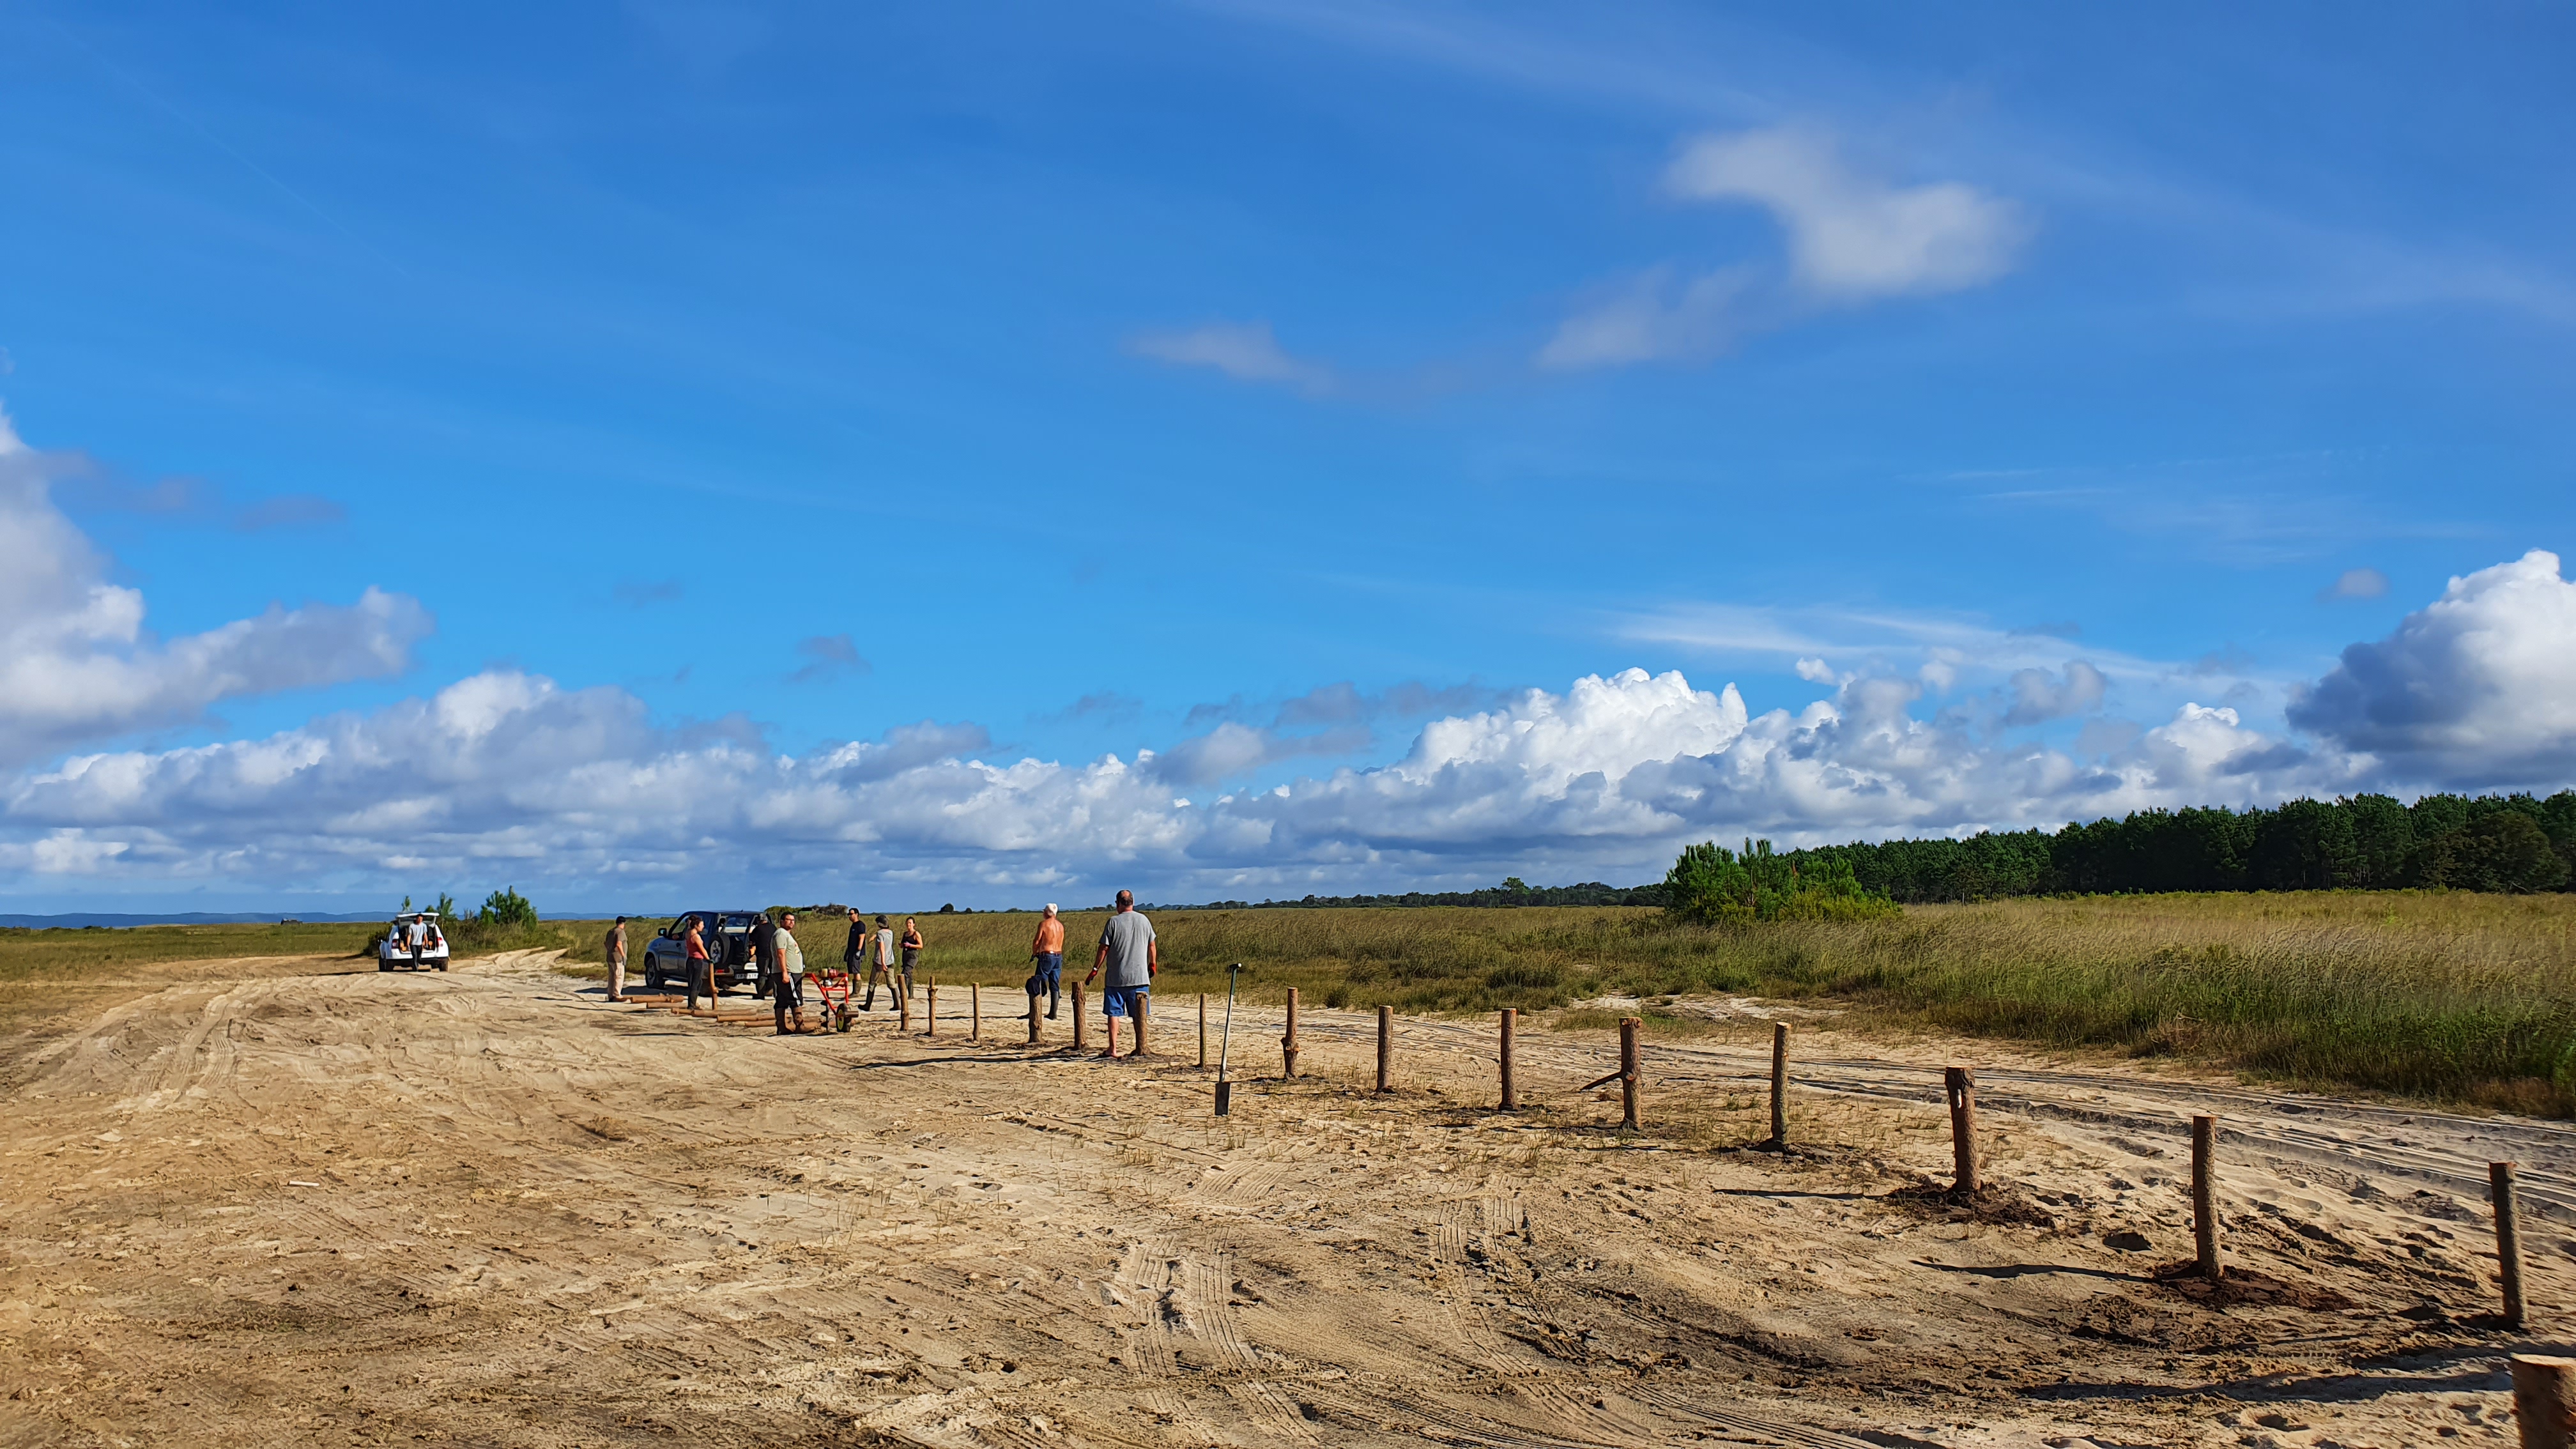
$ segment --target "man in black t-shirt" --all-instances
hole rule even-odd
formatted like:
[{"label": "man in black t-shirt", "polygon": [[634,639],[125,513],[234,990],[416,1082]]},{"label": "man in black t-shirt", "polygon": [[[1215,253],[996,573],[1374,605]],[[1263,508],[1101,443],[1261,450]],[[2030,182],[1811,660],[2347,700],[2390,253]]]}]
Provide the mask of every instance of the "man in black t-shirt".
[{"label": "man in black t-shirt", "polygon": [[777,925],[765,912],[752,928],[750,935],[756,971],[755,996],[770,994],[776,983],[779,960],[777,941]]}]

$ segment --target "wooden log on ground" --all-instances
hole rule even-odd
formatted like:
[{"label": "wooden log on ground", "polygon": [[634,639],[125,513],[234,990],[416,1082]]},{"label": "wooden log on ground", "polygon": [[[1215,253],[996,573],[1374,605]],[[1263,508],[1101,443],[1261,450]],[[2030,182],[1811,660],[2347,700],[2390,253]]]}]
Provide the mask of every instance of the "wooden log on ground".
[{"label": "wooden log on ground", "polygon": [[2524,1288],[2522,1255],[2519,1240],[2515,1164],[2508,1162],[2490,1163],[2490,1188],[2502,1293],[2502,1318],[2506,1325],[2518,1329],[2524,1326],[2527,1314]]},{"label": "wooden log on ground", "polygon": [[2521,1449],[2569,1449],[2576,1444],[2576,1358],[2515,1354],[2509,1359],[2515,1416]]},{"label": "wooden log on ground", "polygon": [[2214,1162],[2216,1139],[2216,1118],[2212,1115],[2194,1115],[2191,1120],[2192,1178],[2191,1182],[2196,1260],[2200,1275],[2215,1283],[2224,1275],[2218,1215],[2215,1201]]},{"label": "wooden log on ground", "polygon": [[1973,1070],[1965,1065],[1945,1067],[1945,1090],[1951,1117],[1954,1157],[1954,1191],[1972,1194],[1980,1189],[1975,1117],[1975,1094]]}]

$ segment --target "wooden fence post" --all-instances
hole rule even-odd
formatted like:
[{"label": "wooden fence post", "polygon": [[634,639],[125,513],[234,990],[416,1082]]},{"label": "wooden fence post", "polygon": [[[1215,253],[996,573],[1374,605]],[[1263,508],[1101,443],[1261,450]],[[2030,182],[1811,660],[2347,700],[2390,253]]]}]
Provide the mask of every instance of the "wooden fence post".
[{"label": "wooden fence post", "polygon": [[980,1041],[980,983],[970,983],[970,1041]]},{"label": "wooden fence post", "polygon": [[2576,1444],[2576,1358],[2515,1354],[2509,1358],[2515,1417],[2522,1449],[2567,1449]]},{"label": "wooden fence post", "polygon": [[1393,1013],[1391,1005],[1381,1005],[1378,1009],[1377,1080],[1376,1090],[1380,1093],[1391,1091]]},{"label": "wooden fence post", "polygon": [[1198,1000],[1198,1067],[1203,1070],[1207,1065],[1207,1046],[1208,1032],[1207,999],[1206,993],[1200,993]]},{"label": "wooden fence post", "polygon": [[1954,1154],[1954,1191],[1973,1195],[1980,1187],[1976,1139],[1974,1078],[1972,1069],[1965,1066],[1951,1066],[1944,1069],[1945,1089],[1951,1117]]},{"label": "wooden fence post", "polygon": [[1632,1131],[1639,1130],[1639,1096],[1641,1069],[1640,1060],[1639,1033],[1642,1023],[1638,1017],[1622,1018],[1620,1025],[1620,1044],[1623,1115],[1623,1129]]},{"label": "wooden fence post", "polygon": [[1282,1043],[1284,1063],[1283,1077],[1296,1078],[1300,1049],[1297,1035],[1299,1000],[1299,988],[1289,987],[1287,994],[1286,1023]]},{"label": "wooden fence post", "polygon": [[2215,1115],[2194,1115],[2191,1119],[2192,1180],[2191,1185],[2197,1267],[2203,1277],[2215,1283],[2223,1277],[2224,1269],[2220,1244],[2220,1225],[2215,1201],[2214,1168],[2216,1125]]},{"label": "wooden fence post", "polygon": [[1031,991],[1028,995],[1027,1042],[1031,1045],[1039,1044],[1041,1040],[1041,1020],[1039,1007],[1041,993]]},{"label": "wooden fence post", "polygon": [[935,1037],[937,1026],[937,989],[935,976],[927,976],[926,981],[926,998],[927,1026],[926,1035]]},{"label": "wooden fence post", "polygon": [[1514,1060],[1516,1009],[1504,1008],[1499,1012],[1500,1111],[1516,1111],[1518,1106],[1515,1081]]},{"label": "wooden fence post", "polygon": [[899,1033],[909,1034],[911,1026],[910,993],[908,984],[898,976],[889,984],[895,988],[899,1014]]},{"label": "wooden fence post", "polygon": [[1147,1037],[1148,1023],[1151,1012],[1150,990],[1131,995],[1130,1002],[1133,1015],[1134,1045],[1130,1055],[1143,1056],[1147,1051]]},{"label": "wooden fence post", "polygon": [[1790,1030],[1786,1023],[1774,1022],[1771,1074],[1771,1140],[1774,1146],[1786,1148],[1787,1143],[1787,1119],[1786,1108],[1787,1076]]},{"label": "wooden fence post", "polygon": [[1073,1009],[1074,1048],[1077,1052],[1087,1050],[1087,1028],[1084,986],[1078,981],[1071,985],[1071,1002]]},{"label": "wooden fence post", "polygon": [[2504,1323],[2516,1329],[2523,1327],[2527,1316],[2518,1228],[2518,1209],[2514,1164],[2510,1162],[2490,1163],[2490,1189],[2494,1216],[2496,1249],[2500,1267]]}]

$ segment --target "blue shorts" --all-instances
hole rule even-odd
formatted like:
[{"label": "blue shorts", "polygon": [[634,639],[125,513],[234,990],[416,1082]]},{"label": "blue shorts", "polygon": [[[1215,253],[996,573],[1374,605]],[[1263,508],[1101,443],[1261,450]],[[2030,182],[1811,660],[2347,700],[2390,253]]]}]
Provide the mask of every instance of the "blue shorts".
[{"label": "blue shorts", "polygon": [[1104,1011],[1109,1018],[1146,1017],[1150,987],[1145,986],[1128,987],[1111,986],[1104,989]]}]

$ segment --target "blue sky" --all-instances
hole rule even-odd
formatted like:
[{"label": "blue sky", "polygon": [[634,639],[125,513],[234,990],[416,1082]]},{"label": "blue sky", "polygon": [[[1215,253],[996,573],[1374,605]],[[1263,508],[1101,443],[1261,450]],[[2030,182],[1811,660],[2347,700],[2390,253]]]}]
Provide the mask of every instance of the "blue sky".
[{"label": "blue sky", "polygon": [[[1338,6],[349,8],[22,5],[0,12],[0,387],[25,481],[13,541],[86,539],[93,566],[10,603],[22,666],[77,694],[92,664],[150,677],[119,704],[24,707],[0,835],[0,899],[19,909],[353,899],[530,881],[585,906],[707,883],[794,897],[922,892],[982,905],[1131,884],[1162,898],[1657,874],[1677,840],[1733,832],[1813,839],[2038,823],[2189,799],[2230,804],[2316,790],[2565,784],[2576,693],[2542,664],[2567,637],[2558,567],[2490,574],[2568,545],[2575,308],[2566,12],[2539,6],[2112,11]],[[463,687],[544,743],[372,776],[383,733]],[[2395,701],[2301,710],[2352,645],[2406,652]],[[2230,711],[2229,737],[2189,769],[2152,755],[2185,706]],[[1634,669],[1688,680],[1682,723],[1627,685],[1578,708],[1574,681]],[[140,623],[37,649],[100,588],[138,602]],[[68,759],[160,780],[68,803]],[[197,775],[304,746],[304,764],[215,789]],[[1751,739],[1820,773],[1756,788]],[[818,787],[816,762],[856,740],[876,762]],[[1688,758],[1731,776],[1728,788],[1641,777]],[[2475,717],[2413,720],[2429,689]],[[593,795],[537,797],[584,765]]]}]

